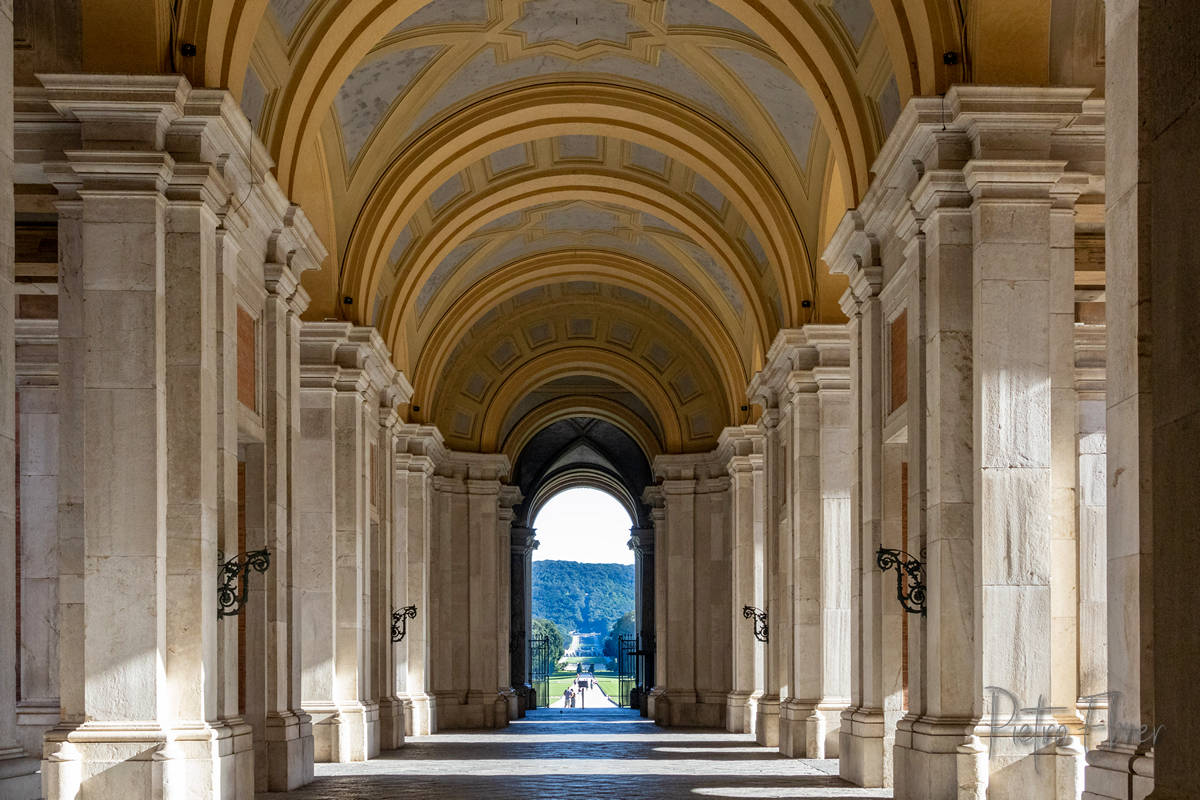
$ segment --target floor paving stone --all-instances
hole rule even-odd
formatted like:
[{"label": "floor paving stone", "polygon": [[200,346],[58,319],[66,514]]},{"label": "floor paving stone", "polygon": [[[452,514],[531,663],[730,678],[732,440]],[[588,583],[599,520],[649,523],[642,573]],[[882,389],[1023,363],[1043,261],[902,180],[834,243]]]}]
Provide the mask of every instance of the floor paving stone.
[{"label": "floor paving stone", "polygon": [[837,760],[788,759],[755,744],[750,736],[716,731],[666,730],[626,710],[538,710],[501,731],[458,732],[410,738],[403,748],[363,764],[316,764],[317,780],[293,793],[259,794],[261,800],[522,800],[526,798],[576,800],[615,798],[622,800],[703,800],[709,798],[857,798],[876,800],[893,797],[890,790],[856,788],[837,777]]}]

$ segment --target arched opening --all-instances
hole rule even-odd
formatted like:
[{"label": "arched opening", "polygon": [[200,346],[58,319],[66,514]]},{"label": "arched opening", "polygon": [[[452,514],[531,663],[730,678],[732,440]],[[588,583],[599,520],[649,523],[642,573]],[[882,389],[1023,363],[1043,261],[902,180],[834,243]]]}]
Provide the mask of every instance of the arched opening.
[{"label": "arched opening", "polygon": [[569,690],[574,690],[576,707],[626,707],[645,712],[645,698],[653,684],[654,576],[653,538],[641,493],[652,483],[649,459],[637,441],[621,427],[605,419],[577,416],[553,421],[527,439],[516,458],[513,475],[524,499],[515,509],[511,538],[511,671],[524,708],[572,705]]},{"label": "arched opening", "polygon": [[538,546],[533,555],[531,591],[531,628],[535,655],[547,661],[535,674],[544,685],[536,687],[549,707],[607,708],[629,707],[633,673],[620,652],[636,640],[635,559],[628,541],[633,522],[626,504],[609,491],[583,483],[558,490],[537,509],[534,524]]}]

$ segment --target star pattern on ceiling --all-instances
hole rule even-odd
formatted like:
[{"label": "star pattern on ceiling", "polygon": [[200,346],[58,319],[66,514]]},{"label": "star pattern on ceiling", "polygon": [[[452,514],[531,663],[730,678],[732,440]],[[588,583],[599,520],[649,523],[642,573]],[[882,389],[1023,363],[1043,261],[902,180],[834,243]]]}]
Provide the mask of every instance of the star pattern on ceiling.
[{"label": "star pattern on ceiling", "polygon": [[603,42],[628,47],[631,34],[638,32],[647,33],[643,25],[633,19],[633,7],[621,0],[525,0],[521,5],[521,16],[506,29],[521,34],[526,48],[541,44],[558,43],[580,50],[592,43]]}]

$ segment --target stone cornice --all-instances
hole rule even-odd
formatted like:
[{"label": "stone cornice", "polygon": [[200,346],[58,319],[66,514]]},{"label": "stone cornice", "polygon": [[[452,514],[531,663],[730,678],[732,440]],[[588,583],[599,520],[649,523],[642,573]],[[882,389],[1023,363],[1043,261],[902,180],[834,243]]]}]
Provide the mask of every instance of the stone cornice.
[{"label": "stone cornice", "polygon": [[767,408],[784,406],[790,394],[798,389],[792,386],[796,383],[795,373],[806,373],[805,381],[828,381],[831,389],[835,381],[848,380],[850,339],[848,327],[843,325],[807,325],[802,328],[781,330],[767,353],[767,361],[763,369],[752,378],[748,391],[750,397]]},{"label": "stone cornice", "polygon": [[[511,469],[511,463],[506,455],[473,453],[447,450],[445,457],[437,466],[437,474],[444,477],[449,477],[467,481],[493,484],[497,487],[509,476]],[[499,491],[496,487],[493,491]]]},{"label": "stone cornice", "polygon": [[376,397],[382,407],[391,408],[407,402],[411,395],[412,390],[406,379],[392,364],[389,352],[375,329],[346,322],[305,322],[301,324],[300,346],[302,387],[313,388],[324,386],[326,380],[334,380],[340,389],[349,390],[353,388]]},{"label": "stone cornice", "polygon": [[[722,430],[718,439],[718,445],[714,453],[717,460],[728,465],[732,463],[732,459],[749,457],[755,455],[761,456],[765,449],[765,437],[758,425],[729,426]],[[732,465],[726,468],[732,470]]]}]

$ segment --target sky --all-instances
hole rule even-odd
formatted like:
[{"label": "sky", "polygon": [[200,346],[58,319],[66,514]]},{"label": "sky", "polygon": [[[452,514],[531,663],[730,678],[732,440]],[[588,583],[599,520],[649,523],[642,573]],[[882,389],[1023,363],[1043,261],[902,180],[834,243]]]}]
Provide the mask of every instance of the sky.
[{"label": "sky", "polygon": [[607,493],[591,488],[574,488],[561,492],[550,499],[540,510],[534,522],[538,547],[533,553],[533,560],[565,560],[592,563],[634,564],[634,554],[627,546],[632,522],[628,514],[619,502]]}]

